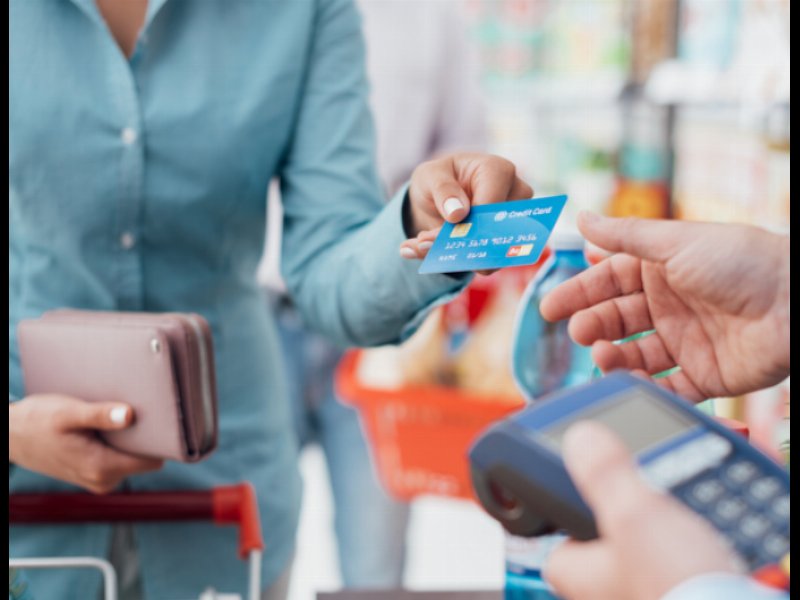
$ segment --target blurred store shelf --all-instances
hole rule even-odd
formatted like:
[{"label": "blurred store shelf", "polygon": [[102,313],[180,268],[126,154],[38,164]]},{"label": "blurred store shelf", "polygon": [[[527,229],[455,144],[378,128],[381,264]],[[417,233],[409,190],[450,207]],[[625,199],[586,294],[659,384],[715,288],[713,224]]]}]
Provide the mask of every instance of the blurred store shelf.
[{"label": "blurred store shelf", "polygon": [[647,99],[657,104],[700,105],[725,105],[769,107],[776,104],[788,104],[790,99],[790,75],[788,69],[784,71],[779,69],[760,75],[762,86],[744,76],[736,70],[723,71],[710,65],[698,64],[688,64],[679,60],[669,60],[661,63],[654,68],[644,88],[644,94]]},{"label": "blurred store shelf", "polygon": [[523,98],[532,109],[555,107],[593,106],[619,103],[628,84],[627,78],[617,70],[582,75],[545,76],[522,79],[489,79],[486,84],[487,94],[497,98],[510,97]]}]

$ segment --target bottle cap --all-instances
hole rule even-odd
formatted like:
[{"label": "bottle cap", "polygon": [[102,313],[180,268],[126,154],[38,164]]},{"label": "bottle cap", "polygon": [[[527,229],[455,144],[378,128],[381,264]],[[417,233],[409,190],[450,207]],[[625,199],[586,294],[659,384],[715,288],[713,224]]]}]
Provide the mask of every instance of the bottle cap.
[{"label": "bottle cap", "polygon": [[585,240],[578,230],[573,228],[566,228],[562,229],[558,228],[552,233],[551,239],[551,243],[554,250],[584,250],[585,246]]}]

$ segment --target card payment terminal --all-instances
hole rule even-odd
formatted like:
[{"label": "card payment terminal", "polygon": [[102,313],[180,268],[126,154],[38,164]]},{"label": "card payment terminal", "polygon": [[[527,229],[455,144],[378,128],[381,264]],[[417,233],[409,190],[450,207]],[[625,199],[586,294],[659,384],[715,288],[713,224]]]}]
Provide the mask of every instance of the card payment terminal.
[{"label": "card payment terminal", "polygon": [[586,540],[598,537],[592,513],[580,496],[566,470],[560,455],[563,434],[572,423],[591,419],[607,425],[619,435],[636,455],[646,478],[656,486],[668,491],[713,524],[731,543],[752,570],[778,561],[789,551],[790,521],[789,474],[779,465],[749,444],[745,439],[694,408],[691,404],[658,386],[620,371],[581,386],[559,392],[489,428],[470,450],[473,485],[482,504],[512,534],[531,537],[563,529],[577,539]]}]

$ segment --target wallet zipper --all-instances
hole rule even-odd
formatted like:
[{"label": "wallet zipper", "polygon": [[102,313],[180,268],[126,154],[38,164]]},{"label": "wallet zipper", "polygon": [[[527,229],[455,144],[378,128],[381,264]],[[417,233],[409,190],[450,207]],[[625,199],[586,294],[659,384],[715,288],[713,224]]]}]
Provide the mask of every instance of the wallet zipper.
[{"label": "wallet zipper", "polygon": [[202,403],[202,412],[204,421],[203,436],[199,446],[199,450],[201,454],[207,450],[213,443],[213,435],[212,426],[214,422],[214,417],[213,394],[211,389],[210,372],[210,359],[204,339],[203,330],[193,315],[185,315],[195,334],[198,348],[198,356],[200,364],[200,392]]}]

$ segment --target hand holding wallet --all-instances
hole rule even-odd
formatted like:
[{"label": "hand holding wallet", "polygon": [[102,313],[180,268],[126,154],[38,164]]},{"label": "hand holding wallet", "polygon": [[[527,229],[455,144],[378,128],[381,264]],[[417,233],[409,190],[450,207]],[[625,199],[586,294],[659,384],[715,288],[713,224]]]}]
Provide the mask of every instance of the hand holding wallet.
[{"label": "hand holding wallet", "polygon": [[90,402],[109,401],[127,403],[135,412],[135,422],[125,430],[97,433],[112,447],[129,453],[184,462],[195,462],[207,456],[217,445],[217,395],[211,330],[205,319],[198,314],[105,312],[65,309],[47,312],[40,318],[21,321],[18,326],[18,340],[26,395],[50,393],[68,395]]}]

